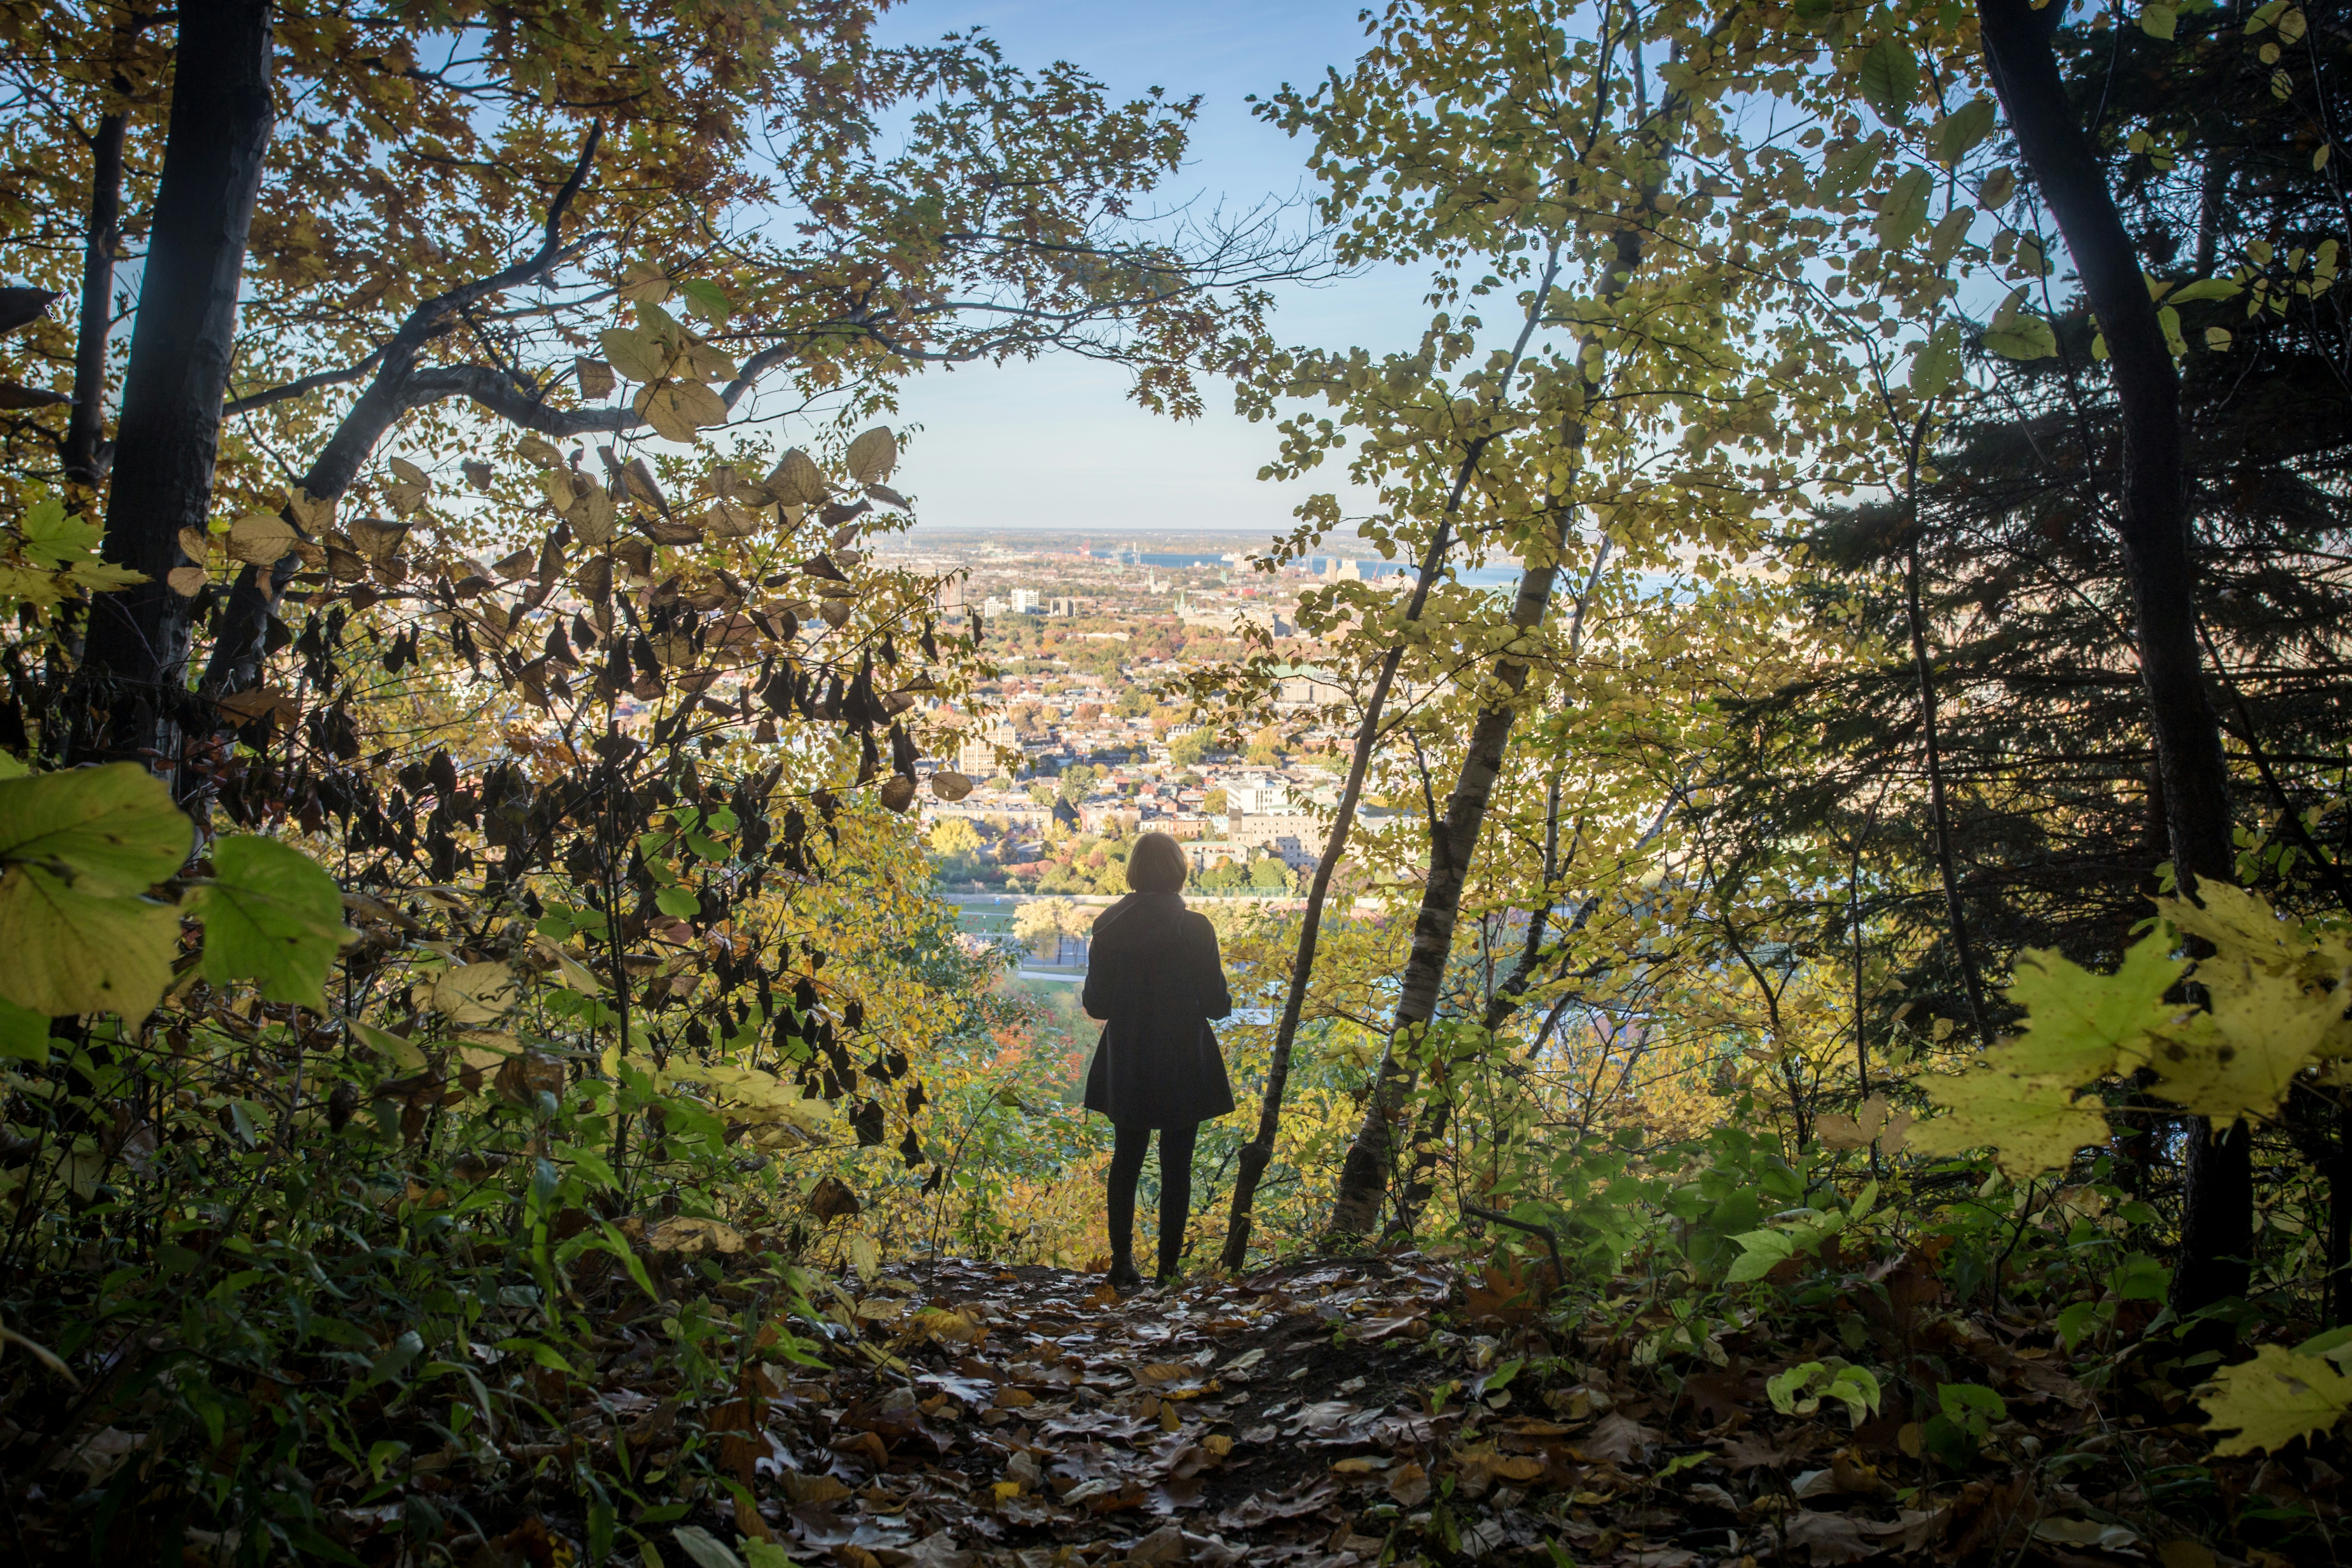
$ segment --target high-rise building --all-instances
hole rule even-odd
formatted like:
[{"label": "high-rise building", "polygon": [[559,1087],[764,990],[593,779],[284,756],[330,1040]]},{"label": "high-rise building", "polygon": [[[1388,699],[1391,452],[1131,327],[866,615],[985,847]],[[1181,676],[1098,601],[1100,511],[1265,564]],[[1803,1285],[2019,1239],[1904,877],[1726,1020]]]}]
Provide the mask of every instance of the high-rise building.
[{"label": "high-rise building", "polygon": [[1011,591],[1011,607],[1013,614],[1033,614],[1038,612],[1040,595],[1035,589],[1015,588]]}]

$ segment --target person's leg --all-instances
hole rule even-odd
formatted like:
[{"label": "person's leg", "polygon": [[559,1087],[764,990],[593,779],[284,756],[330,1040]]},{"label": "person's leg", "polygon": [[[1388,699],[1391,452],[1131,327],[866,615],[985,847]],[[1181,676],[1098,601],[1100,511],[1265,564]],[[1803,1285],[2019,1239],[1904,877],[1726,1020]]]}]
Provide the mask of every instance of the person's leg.
[{"label": "person's leg", "polygon": [[1163,1279],[1178,1272],[1191,1206],[1192,1162],[1198,1124],[1188,1124],[1160,1130],[1160,1190],[1159,1275]]},{"label": "person's leg", "polygon": [[1117,1126],[1108,1181],[1108,1220],[1114,1276],[1124,1268],[1132,1268],[1133,1225],[1136,1188],[1150,1139],[1150,1129]]}]

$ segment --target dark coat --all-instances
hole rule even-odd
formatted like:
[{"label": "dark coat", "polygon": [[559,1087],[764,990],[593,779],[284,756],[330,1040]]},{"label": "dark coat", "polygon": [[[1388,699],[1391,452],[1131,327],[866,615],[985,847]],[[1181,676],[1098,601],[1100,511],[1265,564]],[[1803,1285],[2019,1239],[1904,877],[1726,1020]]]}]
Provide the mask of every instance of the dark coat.
[{"label": "dark coat", "polygon": [[1180,1127],[1223,1116],[1235,1106],[1216,1037],[1208,1022],[1234,1010],[1213,930],[1205,916],[1188,910],[1177,893],[1131,893],[1103,913],[1095,923],[1082,1005],[1088,1014],[1107,1021],[1089,1070],[1085,1102],[1087,1109],[1106,1114],[1117,1125],[1147,1128]]}]

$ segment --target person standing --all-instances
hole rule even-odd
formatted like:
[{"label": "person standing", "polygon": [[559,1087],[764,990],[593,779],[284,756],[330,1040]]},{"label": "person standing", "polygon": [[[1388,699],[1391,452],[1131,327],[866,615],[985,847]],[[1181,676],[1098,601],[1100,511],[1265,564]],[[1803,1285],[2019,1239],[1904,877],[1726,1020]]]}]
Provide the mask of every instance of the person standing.
[{"label": "person standing", "polygon": [[1211,1021],[1234,1010],[1213,929],[1205,916],[1188,910],[1180,895],[1189,868],[1183,851],[1171,837],[1156,831],[1138,837],[1127,861],[1128,894],[1096,921],[1081,1005],[1105,1026],[1087,1076],[1085,1105],[1110,1119],[1116,1131],[1107,1203],[1112,1260],[1109,1283],[1123,1292],[1144,1283],[1132,1260],[1132,1233],[1136,1186],[1154,1130],[1160,1133],[1160,1183],[1158,1282],[1165,1284],[1177,1274],[1191,1204],[1191,1170],[1198,1123],[1232,1112],[1235,1101]]}]

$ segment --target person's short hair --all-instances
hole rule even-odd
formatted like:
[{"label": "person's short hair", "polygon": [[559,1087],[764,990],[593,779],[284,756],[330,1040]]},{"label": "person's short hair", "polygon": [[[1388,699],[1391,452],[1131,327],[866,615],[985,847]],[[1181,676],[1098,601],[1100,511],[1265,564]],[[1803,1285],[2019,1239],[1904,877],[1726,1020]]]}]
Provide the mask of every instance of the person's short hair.
[{"label": "person's short hair", "polygon": [[1172,836],[1161,832],[1142,834],[1135,842],[1127,861],[1126,877],[1130,888],[1140,892],[1177,892],[1182,889],[1190,868],[1183,851]]}]

